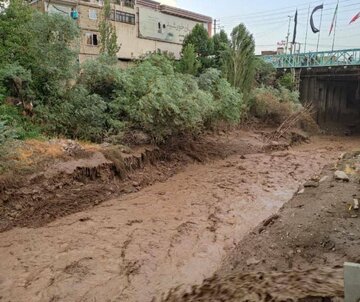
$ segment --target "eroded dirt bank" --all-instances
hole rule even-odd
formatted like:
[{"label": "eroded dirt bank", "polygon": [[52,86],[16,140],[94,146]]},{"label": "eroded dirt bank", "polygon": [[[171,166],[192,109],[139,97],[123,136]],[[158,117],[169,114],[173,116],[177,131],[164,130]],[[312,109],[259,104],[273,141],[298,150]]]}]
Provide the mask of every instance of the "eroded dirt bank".
[{"label": "eroded dirt bank", "polygon": [[262,221],[279,210],[293,195],[304,181],[319,174],[326,163],[333,162],[342,151],[354,147],[354,139],[324,139],[293,150],[263,154],[233,155],[224,160],[219,160],[205,165],[193,164],[163,183],[158,183],[141,191],[105,202],[94,208],[62,218],[40,228],[34,229],[19,228],[0,234],[0,295],[3,301],[151,301],[153,296],[158,296],[172,288],[181,284],[189,285],[199,283],[219,268],[222,260],[248,233]]}]

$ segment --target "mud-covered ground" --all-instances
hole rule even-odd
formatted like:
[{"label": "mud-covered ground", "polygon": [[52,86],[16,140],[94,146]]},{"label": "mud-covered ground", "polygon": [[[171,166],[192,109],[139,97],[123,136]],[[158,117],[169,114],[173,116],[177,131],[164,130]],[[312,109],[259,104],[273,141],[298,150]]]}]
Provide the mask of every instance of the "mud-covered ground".
[{"label": "mud-covered ground", "polygon": [[[344,291],[343,266],[345,262],[360,263],[360,211],[355,208],[354,199],[360,199],[360,152],[350,152],[342,155],[337,163],[327,165],[321,174],[306,183],[304,188],[300,188],[299,192],[274,215],[265,220],[240,241],[235,249],[225,258],[221,267],[215,274],[201,285],[188,290],[179,289],[168,296],[164,301],[192,302],[209,301],[319,301],[343,301]],[[335,176],[335,171],[344,171],[349,177],[349,181],[337,180]]]},{"label": "mud-covered ground", "polygon": [[94,207],[109,199],[136,192],[157,182],[163,182],[180,171],[190,163],[204,163],[212,160],[223,159],[233,154],[245,155],[251,153],[261,152],[263,148],[263,135],[238,130],[233,132],[207,135],[195,141],[190,138],[177,139],[159,148],[150,145],[131,148],[119,146],[84,145],[73,141],[55,140],[48,142],[29,141],[24,144],[12,155],[7,159],[11,164],[12,170],[0,175],[0,232],[16,227],[37,227],[42,226],[56,219]]},{"label": "mud-covered ground", "polygon": [[[275,226],[278,222],[292,221],[294,217],[272,219],[262,231],[249,235],[260,224],[278,211],[309,178],[319,178],[324,166],[335,162],[341,152],[357,148],[360,140],[352,138],[336,138],[326,137],[314,139],[308,144],[284,151],[262,152],[262,139],[258,134],[239,132],[219,141],[227,157],[223,159],[218,158],[206,163],[193,163],[179,169],[175,175],[144,188],[133,180],[129,191],[119,197],[100,203],[94,207],[85,207],[81,212],[76,204],[77,213],[61,218],[55,217],[49,224],[40,223],[38,228],[15,228],[0,234],[0,301],[150,301],[177,286],[199,284],[215,272],[236,269],[239,273],[257,269],[256,265],[265,264],[266,247],[272,240],[265,237],[259,242],[254,236],[266,236],[268,228]],[[279,265],[279,269],[292,267],[287,262],[282,263],[279,256],[272,265]],[[296,226],[294,236],[305,231],[309,226],[304,223],[301,228]],[[294,259],[304,251],[301,247],[294,250]],[[78,195],[78,204],[82,203],[80,190]],[[300,198],[305,198],[310,192],[306,191]],[[267,257],[278,247],[274,246]],[[297,267],[293,259],[292,268]],[[326,241],[323,246],[330,247]],[[254,255],[249,252],[260,252]],[[279,217],[284,215],[283,209]]]}]

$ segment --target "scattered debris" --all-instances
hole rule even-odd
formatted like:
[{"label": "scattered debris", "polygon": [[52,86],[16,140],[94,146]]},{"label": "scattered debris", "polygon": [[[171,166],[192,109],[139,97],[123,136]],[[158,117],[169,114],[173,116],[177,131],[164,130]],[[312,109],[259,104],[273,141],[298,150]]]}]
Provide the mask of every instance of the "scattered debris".
[{"label": "scattered debris", "polygon": [[349,176],[344,172],[339,170],[338,170],[334,173],[335,179],[336,180],[341,180],[339,181],[349,182],[350,180]]},{"label": "scattered debris", "polygon": [[305,191],[305,189],[303,188],[300,190],[299,190],[297,194],[299,194],[299,195],[304,193]]},{"label": "scattered debris", "polygon": [[354,204],[353,209],[355,210],[359,210],[359,200],[357,199],[352,200],[354,201]]},{"label": "scattered debris", "polygon": [[322,183],[326,181],[329,177],[327,176],[323,176],[319,181],[319,183]]}]

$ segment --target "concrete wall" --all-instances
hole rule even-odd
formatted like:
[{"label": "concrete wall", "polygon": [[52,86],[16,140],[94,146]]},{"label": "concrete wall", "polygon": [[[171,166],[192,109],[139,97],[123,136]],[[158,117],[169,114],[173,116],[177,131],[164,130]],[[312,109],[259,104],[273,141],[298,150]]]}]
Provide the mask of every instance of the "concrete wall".
[{"label": "concrete wall", "polygon": [[360,85],[359,76],[357,72],[353,70],[349,71],[340,70],[326,71],[319,70],[308,73],[302,74],[300,86],[300,96],[302,103],[311,102],[314,106],[316,110],[315,118],[320,126],[325,129],[342,131],[345,129],[360,129]]}]

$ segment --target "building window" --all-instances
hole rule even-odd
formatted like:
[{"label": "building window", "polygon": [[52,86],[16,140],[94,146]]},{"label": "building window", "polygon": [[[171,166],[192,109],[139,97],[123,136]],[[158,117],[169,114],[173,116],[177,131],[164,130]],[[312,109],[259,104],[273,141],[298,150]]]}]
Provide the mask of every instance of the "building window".
[{"label": "building window", "polygon": [[124,0],[124,5],[125,7],[129,7],[134,8],[135,4],[135,0]]},{"label": "building window", "polygon": [[130,24],[135,24],[135,14],[132,14],[116,10],[117,11],[113,10],[111,12],[110,19],[113,21],[115,21]]},{"label": "building window", "polygon": [[97,46],[98,44],[98,35],[96,34],[90,33],[86,33],[86,44],[88,45]]},{"label": "building window", "polygon": [[89,19],[93,20],[97,20],[97,11],[94,9],[89,9]]}]

